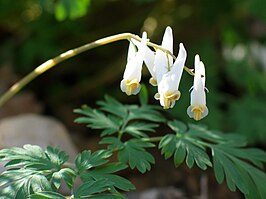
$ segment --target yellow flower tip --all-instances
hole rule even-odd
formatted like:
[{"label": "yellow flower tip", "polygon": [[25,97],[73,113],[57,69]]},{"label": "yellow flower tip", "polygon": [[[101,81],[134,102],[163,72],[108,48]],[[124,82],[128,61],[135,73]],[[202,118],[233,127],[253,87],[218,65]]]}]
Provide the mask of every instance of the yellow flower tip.
[{"label": "yellow flower tip", "polygon": [[194,120],[198,121],[202,119],[202,118],[206,116],[205,114],[204,116],[205,108],[204,106],[194,106],[193,108],[192,106],[191,112],[193,112],[193,116]]},{"label": "yellow flower tip", "polygon": [[200,110],[196,109],[192,112],[194,113],[193,119],[194,117],[194,120],[198,121],[203,118],[202,117],[201,114],[202,116],[202,114]]},{"label": "yellow flower tip", "polygon": [[126,80],[125,83],[125,93],[128,95],[132,95],[132,94],[136,95],[139,91],[140,89],[140,85],[138,81],[136,80],[138,79],[135,79],[131,80]]},{"label": "yellow flower tip", "polygon": [[176,91],[168,93],[167,93],[163,96],[166,96],[164,97],[170,100],[179,100],[179,99],[181,95],[180,91]]},{"label": "yellow flower tip", "polygon": [[160,100],[160,94],[158,93],[157,92],[154,96],[154,97],[156,100]]},{"label": "yellow flower tip", "polygon": [[149,83],[153,86],[157,86],[157,80],[152,77],[151,77],[149,81]]},{"label": "yellow flower tip", "polygon": [[180,91],[174,91],[176,92],[165,93],[164,95],[164,99],[163,97],[164,104],[163,108],[166,109],[173,108],[174,104],[175,106],[175,101],[176,101],[180,98],[181,94]]}]

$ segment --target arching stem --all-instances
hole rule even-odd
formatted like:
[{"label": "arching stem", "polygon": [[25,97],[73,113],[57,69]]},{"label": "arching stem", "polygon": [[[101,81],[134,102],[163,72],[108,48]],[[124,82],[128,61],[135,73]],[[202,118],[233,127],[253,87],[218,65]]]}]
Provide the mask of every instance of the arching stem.
[{"label": "arching stem", "polygon": [[[121,33],[123,34],[119,34],[103,38],[95,41],[76,48],[67,51],[52,59],[50,59],[39,66],[23,78],[16,83],[3,94],[0,98],[0,107],[2,106],[9,100],[18,92],[25,86],[34,79],[46,71],[50,69],[59,63],[72,57],[76,55],[91,49],[117,41],[128,39],[126,40],[134,39],[141,42],[141,38],[133,34],[129,33]],[[155,44],[147,41],[147,45],[152,47],[155,49],[159,49],[170,55],[175,59],[175,56],[167,50],[158,45]],[[185,67],[185,69],[189,74],[194,75],[194,74],[189,68]]]}]

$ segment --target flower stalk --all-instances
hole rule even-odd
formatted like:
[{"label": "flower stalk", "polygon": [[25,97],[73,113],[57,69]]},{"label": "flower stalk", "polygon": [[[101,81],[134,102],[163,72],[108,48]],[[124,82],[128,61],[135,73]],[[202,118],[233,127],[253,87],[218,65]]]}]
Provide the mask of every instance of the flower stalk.
[{"label": "flower stalk", "polygon": [[[104,45],[118,41],[123,40],[129,40],[134,39],[141,42],[141,38],[131,33],[122,33],[115,35],[106,37],[87,44],[81,46],[67,51],[59,55],[54,58],[50,59],[37,67],[31,72],[16,83],[7,90],[0,98],[0,107],[1,107],[8,101],[17,93],[24,87],[33,80],[40,75],[53,67],[59,63],[77,55],[81,53],[95,48]],[[167,50],[158,45],[155,44],[151,42],[147,42],[147,45],[152,47],[156,50],[157,49],[159,49],[173,57],[175,60],[175,56]],[[194,74],[191,69],[185,67],[185,69],[190,75],[194,75]]]}]

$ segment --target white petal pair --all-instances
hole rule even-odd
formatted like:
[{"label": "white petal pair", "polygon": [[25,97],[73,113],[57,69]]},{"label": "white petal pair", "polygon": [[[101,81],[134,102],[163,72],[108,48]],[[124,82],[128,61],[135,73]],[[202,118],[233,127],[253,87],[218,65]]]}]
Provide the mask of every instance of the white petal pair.
[{"label": "white petal pair", "polygon": [[188,114],[190,118],[193,118],[198,121],[199,120],[205,117],[208,113],[208,109],[206,105],[205,80],[205,68],[203,62],[200,61],[200,59],[199,55],[196,55],[195,58],[195,64],[194,62],[195,68],[195,72],[194,81],[191,93],[191,100],[190,105],[187,110],[187,114]]},{"label": "white petal pair", "polygon": [[[181,42],[179,45],[179,51],[178,55],[176,59],[173,64],[173,57],[159,49],[156,52],[154,62],[154,67],[153,69],[155,74],[153,78],[157,82],[158,86],[158,93],[155,94],[155,98],[160,101],[161,106],[162,106],[166,109],[171,108],[175,105],[175,101],[179,99],[181,94],[179,90],[179,85],[183,71],[187,55],[186,50]],[[172,29],[169,27],[167,27],[164,34],[162,44],[161,46],[168,51],[173,54],[173,38]]]},{"label": "white petal pair", "polygon": [[[135,45],[131,40],[130,42],[128,52],[127,64],[125,70],[123,77],[123,79],[120,84],[120,89],[128,95],[135,95],[139,92],[141,87],[140,83],[141,77],[141,72],[144,58],[146,49],[148,47],[146,46],[147,40],[147,33],[145,32],[144,31],[141,42],[138,46]],[[137,47],[138,47],[138,52],[136,48]]]}]

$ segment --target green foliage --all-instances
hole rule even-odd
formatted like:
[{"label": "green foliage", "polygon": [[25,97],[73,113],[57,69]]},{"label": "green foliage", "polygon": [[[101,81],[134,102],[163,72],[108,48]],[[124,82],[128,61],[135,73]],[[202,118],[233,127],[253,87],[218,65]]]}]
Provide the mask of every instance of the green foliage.
[{"label": "green foliage", "polygon": [[65,197],[64,196],[60,194],[55,192],[43,191],[44,192],[39,192],[35,194],[30,195],[29,198],[30,199],[56,199],[54,198],[59,199],[65,199]]},{"label": "green foliage", "polygon": [[[86,123],[91,129],[103,129],[101,136],[105,138],[99,143],[104,144],[109,144],[108,149],[115,151],[118,150],[118,160],[124,163],[129,163],[131,169],[137,168],[142,173],[143,173],[151,169],[151,164],[154,164],[154,158],[145,148],[153,147],[153,143],[146,142],[139,139],[130,139],[123,142],[121,139],[122,135],[127,134],[134,138],[147,138],[149,137],[147,133],[152,133],[158,125],[150,122],[163,122],[164,119],[154,106],[147,105],[147,100],[144,92],[141,98],[142,106],[130,105],[123,105],[111,97],[106,96],[105,101],[101,101],[97,103],[100,107],[100,110],[92,109],[84,105],[81,109],[76,109],[74,112],[84,115],[84,117],[79,117],[74,121],[78,123]],[[109,136],[117,134],[118,138]]]},{"label": "green foliage", "polygon": [[[242,98],[232,101],[229,108],[229,115],[228,119],[230,124],[235,126],[237,133],[241,134],[247,137],[249,143],[253,143],[258,142],[258,140],[262,143],[266,142],[265,128],[266,108],[264,104],[265,104],[265,100],[257,95],[258,96],[246,96]],[[259,115],[262,117],[257,117]]]},{"label": "green foliage", "polygon": [[256,0],[250,1],[246,0],[247,3],[249,8],[249,11],[253,14],[260,17],[260,18],[264,20],[265,23],[266,20],[266,14],[264,9],[266,5],[265,1],[263,0]]},{"label": "green foliage", "polygon": [[63,151],[58,148],[53,148],[49,147],[44,151],[38,146],[26,145],[22,148],[16,147],[8,149],[4,149],[0,151],[0,160],[8,162],[4,165],[9,169],[0,174],[0,186],[2,189],[0,192],[1,197],[2,196],[18,198],[25,198],[29,195],[37,192],[46,191],[55,191],[60,187],[62,179],[69,185],[73,185],[73,180],[75,176],[75,171],[70,168],[66,169],[62,167],[64,163],[68,160],[68,155]]},{"label": "green foliage", "polygon": [[[134,185],[129,181],[124,178],[112,173],[128,168],[125,164],[117,163],[105,164],[108,162],[108,158],[113,154],[109,151],[104,150],[100,150],[93,153],[90,151],[84,151],[77,156],[75,160],[76,168],[77,168],[77,172],[80,176],[81,179],[84,183],[79,187],[75,193],[75,197],[80,198],[88,197],[97,193],[105,192],[106,191],[110,191],[114,193],[113,198],[121,198],[116,189],[117,188],[121,190],[127,191],[135,189]],[[101,194],[96,196],[105,198]],[[110,194],[105,197],[111,196]]]},{"label": "green foliage", "polygon": [[[100,142],[100,144],[106,144],[109,151],[117,151],[118,160],[123,163],[128,163],[131,169],[137,168],[142,173],[151,169],[151,164],[154,164],[154,157],[145,149],[156,146],[151,141],[160,141],[159,148],[166,159],[173,157],[176,168],[185,161],[188,167],[192,168],[195,164],[204,171],[209,167],[213,167],[217,181],[221,183],[226,179],[229,189],[234,192],[237,187],[248,198],[256,197],[257,198],[262,198],[266,196],[264,190],[260,187],[260,182],[266,180],[266,176],[261,169],[264,162],[266,162],[266,153],[258,149],[246,149],[246,141],[243,137],[233,134],[223,134],[219,132],[210,131],[203,127],[197,125],[189,124],[188,126],[181,122],[177,121],[168,122],[168,125],[175,134],[167,134],[161,138],[151,137],[149,135],[157,126],[152,122],[157,120],[163,123],[164,119],[158,120],[159,113],[157,113],[156,108],[146,105],[145,93],[141,95],[141,107],[130,105],[123,105],[112,98],[106,97],[105,101],[98,102],[101,111],[85,107],[74,111],[83,115],[86,117],[79,117],[76,122],[89,124],[87,125],[94,129],[103,129],[101,134],[104,138]],[[127,134],[134,138],[121,139],[123,134]],[[155,118],[153,112],[157,115]]]},{"label": "green foliage", "polygon": [[83,16],[86,15],[90,5],[91,0],[60,0],[56,1],[53,3],[48,1],[42,0],[40,2],[42,6],[50,11],[52,11],[54,8],[54,13],[57,20],[62,21],[68,18],[73,19],[75,19]]},{"label": "green foliage", "polygon": [[[247,199],[262,199],[266,197],[266,192],[264,188],[266,177],[263,167],[266,161],[266,152],[255,148],[247,148],[245,138],[235,134],[226,134],[216,131],[211,131],[204,127],[192,124],[187,125],[177,120],[167,122],[154,106],[147,105],[147,100],[143,94],[140,106],[134,105],[124,105],[112,98],[107,96],[104,101],[98,101],[99,109],[95,109],[85,106],[80,109],[76,109],[75,112],[83,115],[75,120],[79,123],[85,123],[89,127],[96,130],[101,130],[102,140],[98,143],[106,145],[107,149],[95,151],[85,150],[77,155],[74,164],[67,162],[69,156],[58,148],[47,147],[46,151],[37,146],[26,145],[22,148],[13,148],[0,150],[0,161],[6,161],[5,167],[8,169],[0,175],[0,196],[16,198],[44,199],[65,197],[57,192],[64,181],[75,199],[88,198],[96,198],[105,199],[109,198],[120,199],[125,197],[119,191],[130,191],[136,187],[128,180],[116,173],[128,168],[136,169],[142,173],[150,170],[155,161],[148,149],[157,146],[152,142],[159,142],[158,147],[166,160],[172,156],[176,167],[185,162],[189,169],[196,165],[201,169],[213,168],[216,179],[218,183],[226,182],[231,191],[238,189],[244,194]],[[163,136],[153,136],[158,125],[163,122],[169,127]],[[74,189],[73,183],[77,177],[82,180],[82,184]],[[109,163],[109,159],[116,153],[118,162]]]},{"label": "green foliage", "polygon": [[116,134],[128,134],[134,137],[145,137],[147,136],[145,132],[154,132],[154,130],[159,124],[149,123],[147,122],[162,122],[165,120],[155,107],[145,104],[141,106],[133,105],[122,105],[121,103],[110,97],[106,96],[104,101],[99,101],[97,105],[100,105],[99,110],[84,106],[80,109],[75,109],[74,112],[84,115],[84,117],[79,117],[74,121],[78,123],[83,123],[87,124],[89,128],[96,129],[103,129],[101,136],[104,136]]},{"label": "green foliage", "polygon": [[111,183],[108,188],[111,187],[111,190],[115,190],[117,188],[124,191],[129,191],[133,189],[135,189],[135,187],[131,182],[124,178],[120,176],[112,174],[113,173],[127,168],[127,165],[120,163],[111,163],[95,169],[89,172],[83,172],[81,175],[81,179],[85,182],[92,181],[107,180],[108,183]]},{"label": "green foliage", "polygon": [[86,182],[79,187],[76,192],[75,196],[78,198],[88,198],[97,193],[100,193],[105,191],[109,189],[109,187],[113,184],[106,179],[99,179],[101,180],[90,181]]},{"label": "green foliage", "polygon": [[126,163],[128,162],[130,166],[131,169],[134,169],[136,167],[141,173],[145,173],[148,169],[148,172],[151,168],[151,164],[154,164],[155,162],[154,158],[153,157],[150,153],[145,150],[145,148],[151,147],[155,147],[154,146],[152,143],[141,141],[143,140],[136,139],[132,139],[124,143],[123,144],[123,149],[118,151],[118,157],[119,161]]},{"label": "green foliage", "polygon": [[75,163],[77,168],[80,174],[81,173],[87,169],[91,169],[93,167],[99,166],[104,164],[108,162],[107,158],[111,156],[112,154],[108,151],[103,150],[97,151],[93,153],[90,151],[89,151],[86,150],[79,154],[78,154],[75,160]]},{"label": "green foliage", "polygon": [[[68,155],[63,151],[58,148],[54,148],[48,147],[44,150],[37,146],[31,145],[26,145],[22,148],[15,147],[8,149],[4,149],[0,151],[0,161],[8,161],[4,166],[8,169],[0,175],[0,195],[9,198],[13,198],[24,199],[28,198],[32,199],[37,198],[66,198],[57,192],[60,187],[63,179],[70,190],[72,190],[74,198],[100,198],[104,199],[111,198],[118,199],[125,198],[118,192],[119,190],[128,191],[136,188],[135,186],[128,180],[113,173],[126,169],[127,165],[120,163],[105,164],[109,161],[108,158],[113,154],[108,150],[100,150],[92,153],[91,151],[86,150],[76,156],[75,164],[67,163]],[[79,176],[83,182],[76,190],[73,190],[73,183],[77,176]]]},{"label": "green foliage", "polygon": [[[261,150],[253,148],[246,148],[246,143],[244,139],[237,135],[231,134],[224,134],[217,132],[210,131],[205,128],[194,125],[189,125],[187,130],[184,131],[184,124],[178,121],[168,122],[169,127],[176,133],[165,135],[161,140],[159,146],[166,159],[174,156],[174,162],[176,166],[179,166],[184,160],[190,169],[196,161],[197,166],[204,170],[208,168],[206,166],[213,167],[216,179],[217,179],[218,183],[222,183],[225,179],[228,186],[231,191],[235,191],[237,187],[247,198],[253,198],[262,199],[266,197],[266,192],[263,185],[266,180],[266,176],[263,170],[263,165],[266,161],[266,153]],[[211,151],[212,163],[211,162],[207,149]]]},{"label": "green foliage", "polygon": [[194,163],[196,162],[196,163],[201,169],[206,170],[208,165],[209,166],[213,166],[212,165],[204,147],[200,145],[192,139],[191,139],[189,131],[187,132],[184,131],[183,124],[175,121],[176,122],[170,122],[168,123],[171,128],[177,133],[176,135],[172,134],[169,134],[163,137],[161,141],[160,140],[159,148],[161,148],[162,153],[166,159],[167,159],[174,155],[174,161],[176,166],[179,166],[186,159],[186,163],[189,168],[193,167]]},{"label": "green foliage", "polygon": [[139,100],[141,105],[143,106],[148,104],[148,94],[149,96],[147,88],[144,84],[142,84],[141,89],[139,95]]}]

